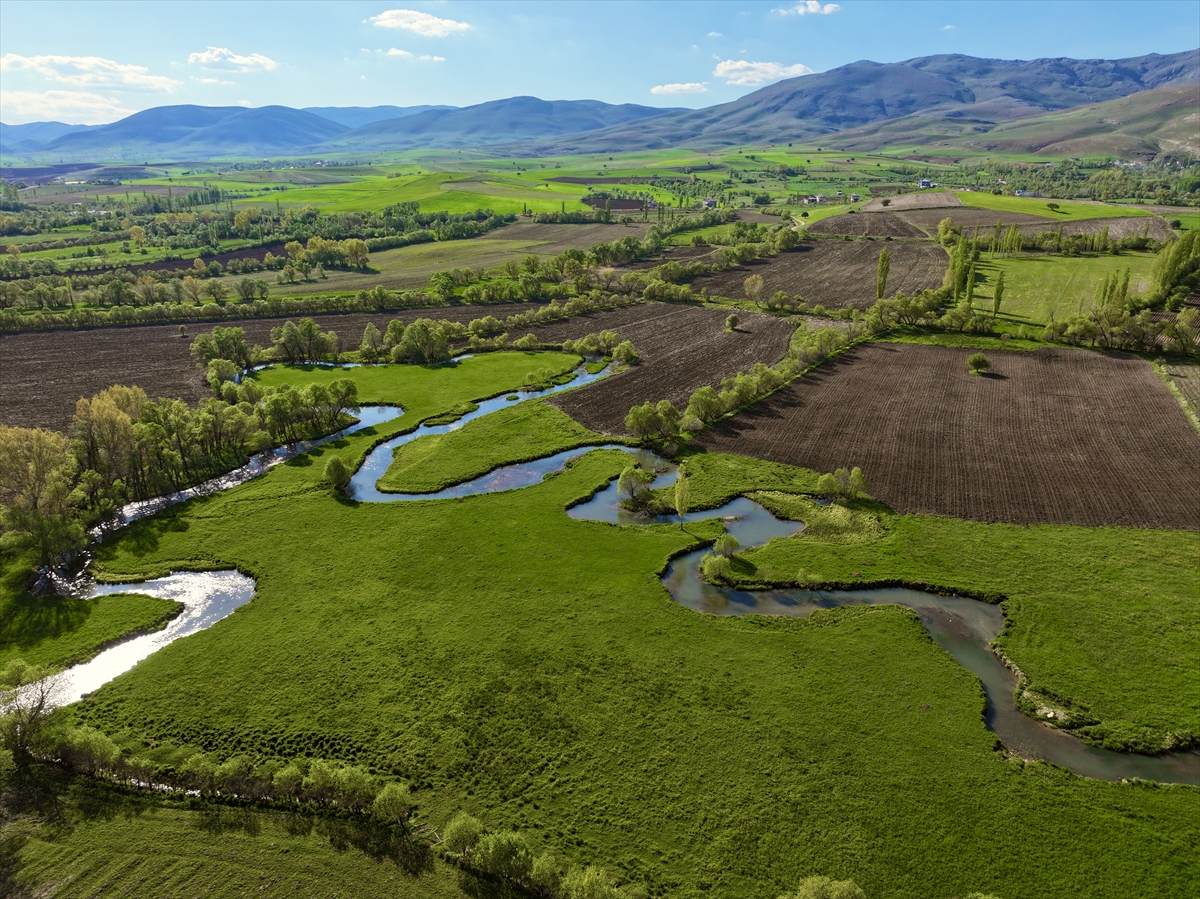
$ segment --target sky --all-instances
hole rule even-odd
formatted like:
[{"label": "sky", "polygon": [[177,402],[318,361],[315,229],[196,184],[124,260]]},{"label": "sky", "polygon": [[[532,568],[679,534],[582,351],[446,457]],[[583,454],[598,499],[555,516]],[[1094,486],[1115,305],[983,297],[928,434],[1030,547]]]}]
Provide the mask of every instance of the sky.
[{"label": "sky", "polygon": [[768,0],[764,2],[586,2],[352,1],[289,2],[90,2],[0,0],[0,120],[8,124],[56,120],[78,125],[111,122],[142,109],[173,104],[267,106],[469,105],[518,95],[695,108],[730,101],[774,81],[826,70],[862,59],[887,62],[943,53],[1010,59],[1049,57],[1116,58],[1190,50],[1200,45],[1200,4],[1193,0],[903,2],[899,0]]}]

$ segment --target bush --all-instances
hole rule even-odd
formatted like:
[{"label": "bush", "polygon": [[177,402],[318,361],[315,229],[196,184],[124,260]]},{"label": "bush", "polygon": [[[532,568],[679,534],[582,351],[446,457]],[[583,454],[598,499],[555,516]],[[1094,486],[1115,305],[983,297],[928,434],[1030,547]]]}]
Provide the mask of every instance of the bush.
[{"label": "bush", "polygon": [[739,318],[737,314],[731,314],[727,317],[725,325],[727,332],[735,331],[739,322]]},{"label": "bush", "polygon": [[460,812],[446,827],[443,837],[443,844],[447,851],[454,853],[462,857],[469,855],[479,841],[483,831],[482,823],[472,816]]},{"label": "bush", "polygon": [[982,353],[975,353],[970,356],[967,361],[969,372],[978,374],[982,373],[990,369],[990,362],[986,356]]},{"label": "bush", "polygon": [[388,782],[376,796],[372,805],[372,813],[377,819],[389,823],[402,824],[406,823],[411,814],[415,804],[407,785],[392,782]]},{"label": "bush", "polygon": [[782,895],[778,899],[865,899],[865,893],[852,881],[835,881],[823,876],[815,876],[804,879],[799,885],[796,891]]},{"label": "bush", "polygon": [[338,456],[332,456],[326,464],[325,469],[325,479],[335,491],[343,492],[349,484],[351,479],[351,473],[343,460]]}]

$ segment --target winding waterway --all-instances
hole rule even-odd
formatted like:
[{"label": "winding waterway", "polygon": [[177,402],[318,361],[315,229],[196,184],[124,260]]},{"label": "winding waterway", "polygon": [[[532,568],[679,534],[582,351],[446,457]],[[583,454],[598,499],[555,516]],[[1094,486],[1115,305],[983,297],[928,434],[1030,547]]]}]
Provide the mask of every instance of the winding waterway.
[{"label": "winding waterway", "polygon": [[[935,642],[981,679],[987,698],[986,723],[1008,750],[1024,757],[1044,759],[1084,776],[1112,780],[1135,777],[1164,782],[1200,783],[1200,751],[1149,756],[1099,749],[1026,716],[1013,705],[1016,677],[989,648],[1004,624],[1001,608],[980,601],[897,588],[848,591],[769,590],[746,591],[714,586],[701,578],[698,566],[707,549],[700,549],[672,560],[661,580],[675,601],[698,612],[719,615],[765,614],[804,617],[816,609],[859,604],[897,605],[913,609]],[[253,598],[254,581],[235,571],[183,572],[141,583],[91,586],[90,596],[119,592],[139,592],[178,600],[186,608],[166,629],[119,644],[67,672],[64,702],[74,702],[172,641],[207,628]],[[431,495],[381,492],[376,484],[391,463],[394,448],[430,434],[444,434],[518,401],[549,395],[601,379],[607,372],[589,374],[581,368],[571,382],[539,390],[527,390],[481,402],[478,409],[450,424],[424,425],[373,448],[353,478],[348,492],[360,502],[394,502],[454,498],[533,486],[551,472],[562,470],[568,460],[594,449],[621,449],[634,455],[642,467],[656,472],[652,488],[668,487],[676,478],[676,465],[648,451],[610,443],[573,449],[532,461],[505,466]],[[358,424],[325,438],[262,454],[241,469],[187,491],[123,508],[122,525],[193,497],[238,485],[288,458],[402,414],[397,407],[363,406]],[[714,510],[688,513],[685,522],[720,517],[745,550],[800,532],[803,523],[780,520],[751,499],[739,497]],[[615,480],[588,500],[567,510],[570,518],[637,526],[677,518],[646,519],[621,508]]]}]

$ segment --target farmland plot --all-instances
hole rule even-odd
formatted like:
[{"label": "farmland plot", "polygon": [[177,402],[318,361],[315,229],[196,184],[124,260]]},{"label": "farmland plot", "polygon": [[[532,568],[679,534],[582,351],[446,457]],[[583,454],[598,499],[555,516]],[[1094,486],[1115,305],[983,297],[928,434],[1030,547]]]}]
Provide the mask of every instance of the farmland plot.
[{"label": "farmland plot", "polygon": [[857,213],[833,216],[820,220],[808,228],[808,232],[813,234],[908,238],[922,238],[927,237],[923,231],[898,216],[888,213]]},{"label": "farmland plot", "polygon": [[[190,356],[190,344],[198,334],[211,332],[213,324],[190,323],[187,327],[188,338],[181,338],[177,324],[70,331],[30,332],[0,336],[0,377],[6,388],[0,392],[0,425],[62,429],[69,425],[76,401],[115,384],[141,386],[151,398],[172,397],[195,403],[210,395],[201,371]],[[367,322],[373,322],[382,332],[393,318],[408,322],[420,317],[468,322],[486,315],[505,316],[531,308],[528,304],[500,304],[485,306],[438,307],[371,313],[313,315],[323,329],[337,332],[346,350],[357,349]],[[248,344],[270,345],[270,329],[282,325],[288,318],[223,321],[216,325],[244,328]]]},{"label": "farmland plot", "polygon": [[998,220],[1005,228],[1011,224],[1051,227],[1057,227],[1056,221],[1047,217],[1023,213],[962,207],[958,209],[924,209],[905,211],[899,214],[906,222],[935,234],[941,219],[951,218],[956,228],[969,229],[968,233],[973,233],[973,229],[979,227],[981,235],[987,233],[987,229],[993,229]]},{"label": "farmland plot", "polygon": [[[1109,240],[1115,240],[1144,235],[1155,241],[1165,241],[1173,239],[1174,233],[1164,218],[1156,216],[1132,216],[1077,220],[1061,223],[1062,232],[1064,237],[1080,234],[1097,234],[1107,227]],[[1033,235],[1047,231],[1058,231],[1060,223],[1048,222],[1043,224],[1026,224],[1019,226],[1022,234]]]},{"label": "farmland plot", "polygon": [[961,200],[954,194],[948,191],[935,191],[900,195],[888,198],[883,198],[872,200],[862,208],[866,212],[876,212],[949,207],[959,207],[963,205]]},{"label": "farmland plot", "polygon": [[638,306],[595,313],[533,329],[544,343],[556,342],[609,328],[632,342],[641,359],[639,363],[596,384],[556,396],[550,402],[590,429],[608,434],[623,434],[625,418],[632,406],[667,398],[682,410],[693,391],[701,386],[714,385],[759,361],[772,365],[785,355],[795,324],[778,318],[751,313],[743,315],[736,332],[725,331],[726,310],[648,302]]},{"label": "farmland plot", "polygon": [[864,309],[876,302],[876,274],[880,252],[886,246],[891,260],[886,292],[889,297],[900,291],[910,295],[923,289],[940,287],[947,264],[947,254],[933,243],[822,240],[803,244],[795,250],[729,270],[699,277],[690,284],[695,291],[705,287],[713,296],[744,297],[744,280],[752,274],[762,275],[767,295],[782,290],[793,296],[798,294],[810,305],[820,304],[830,308],[856,307]]},{"label": "farmland plot", "polygon": [[872,494],[896,510],[989,522],[1200,529],[1200,484],[1181,461],[1196,458],[1200,441],[1177,404],[1147,363],[1139,359],[1080,350],[989,353],[993,373],[984,377],[967,374],[969,349],[874,343],[845,354],[699,438],[703,448],[778,461],[824,471],[857,464],[864,469]]}]

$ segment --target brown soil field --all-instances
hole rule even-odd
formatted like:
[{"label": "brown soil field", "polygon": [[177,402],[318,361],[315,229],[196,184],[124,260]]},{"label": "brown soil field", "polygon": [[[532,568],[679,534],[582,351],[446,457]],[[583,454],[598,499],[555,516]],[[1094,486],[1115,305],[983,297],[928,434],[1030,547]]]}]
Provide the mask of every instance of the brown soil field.
[{"label": "brown soil field", "polygon": [[[175,397],[193,404],[210,395],[200,372],[190,355],[190,344],[198,334],[210,332],[214,324],[190,323],[186,340],[180,337],[178,324],[102,328],[93,330],[34,332],[0,336],[0,382],[6,386],[0,393],[0,425],[64,429],[69,425],[76,401],[116,384],[141,386],[151,398]],[[383,331],[390,320],[399,319],[407,323],[417,318],[449,319],[466,322],[487,315],[502,317],[530,308],[525,304],[501,304],[485,306],[440,307],[372,313],[313,315],[323,328],[338,333],[347,349],[357,348],[367,323],[372,322]],[[289,319],[285,318],[235,320],[217,323],[226,327],[242,327],[250,344],[270,345],[270,330]]]},{"label": "brown soil field", "polygon": [[779,215],[772,215],[748,209],[741,209],[737,211],[737,220],[750,223],[770,225],[777,225],[785,220]]},{"label": "brown soil field", "polygon": [[613,267],[621,272],[649,270],[671,261],[683,263],[700,260],[710,255],[716,251],[717,247],[705,245],[707,246],[682,246],[670,248],[654,257],[625,265]]},{"label": "brown soil field", "polygon": [[1162,365],[1164,370],[1174,385],[1187,400],[1193,409],[1200,412],[1200,364],[1194,363],[1182,363],[1174,362]]},{"label": "brown soil field", "polygon": [[[877,212],[950,207],[959,207],[963,205],[961,201],[954,193],[947,191],[934,191],[899,195],[888,198],[874,199],[863,207],[863,212]],[[884,199],[888,200],[887,206],[884,205]]]},{"label": "brown soil field", "polygon": [[899,512],[933,514],[978,521],[1167,528],[1200,530],[1200,481],[1185,474],[1200,448],[1200,439],[1172,396],[1145,361],[1084,350],[1047,349],[1030,352],[988,351],[993,368],[988,376],[968,375],[966,361],[973,349],[873,343],[844,354],[700,438],[703,448],[789,463],[824,472],[843,466],[861,465],[873,495]]},{"label": "brown soil field", "polygon": [[923,231],[895,215],[888,213],[856,213],[839,215],[819,220],[808,228],[809,233],[818,234],[906,238],[923,238],[927,236]]},{"label": "brown soil field", "polygon": [[[1173,238],[1174,233],[1165,219],[1157,216],[1132,216],[1078,220],[1061,223],[1063,236],[1099,233],[1107,226],[1109,238],[1114,240],[1141,235],[1145,229],[1149,238],[1158,241],[1165,241]],[[1036,234],[1046,231],[1056,231],[1059,223],[1050,222],[1043,224],[1022,224],[1019,230],[1026,234]]]},{"label": "brown soil field", "polygon": [[608,434],[624,434],[624,420],[631,406],[667,398],[682,411],[693,391],[701,386],[714,385],[759,361],[772,364],[784,357],[796,324],[779,318],[751,313],[742,315],[737,332],[725,332],[726,310],[651,302],[636,306],[598,312],[534,329],[543,342],[556,342],[605,329],[614,330],[632,342],[641,360],[637,364],[596,384],[558,395],[549,401],[589,428]]},{"label": "brown soil field", "polygon": [[650,223],[610,224],[599,223],[591,224],[545,224],[518,222],[489,232],[476,239],[481,240],[496,239],[545,242],[530,252],[553,255],[570,248],[587,249],[601,243],[609,243],[631,235],[641,240],[650,227]]},{"label": "brown soil field", "polygon": [[952,210],[944,209],[929,209],[906,211],[901,214],[902,219],[935,235],[940,221],[945,218],[951,218],[957,228],[972,229],[978,226],[982,235],[999,221],[1006,227],[1011,224],[1025,225],[1039,225],[1056,224],[1049,218],[1027,214],[964,207]]},{"label": "brown soil field", "polygon": [[696,278],[691,284],[695,291],[706,287],[710,295],[740,298],[744,296],[743,283],[752,274],[762,275],[768,295],[782,289],[792,296],[798,294],[810,305],[820,304],[830,308],[854,306],[865,309],[876,301],[876,274],[880,251],[887,246],[891,259],[886,295],[891,296],[900,290],[910,295],[923,289],[940,287],[948,262],[947,254],[939,247],[929,242],[896,242],[819,240],[802,244],[794,250],[732,269]]}]

